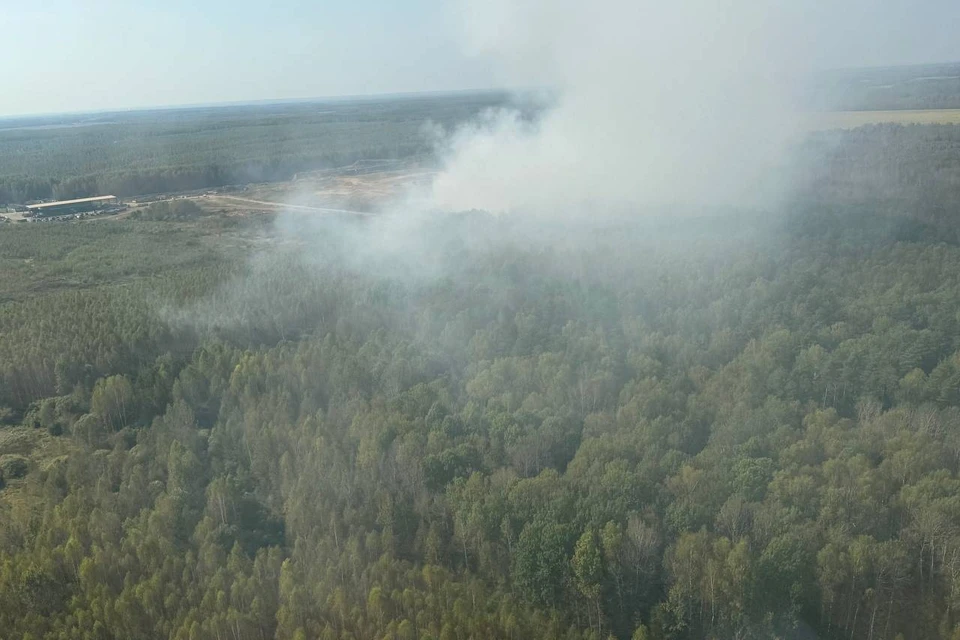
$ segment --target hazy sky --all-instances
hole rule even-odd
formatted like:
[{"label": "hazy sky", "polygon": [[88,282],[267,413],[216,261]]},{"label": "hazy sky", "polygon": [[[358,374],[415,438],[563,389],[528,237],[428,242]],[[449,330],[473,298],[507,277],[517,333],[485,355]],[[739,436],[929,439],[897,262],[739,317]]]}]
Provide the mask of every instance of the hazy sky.
[{"label": "hazy sky", "polygon": [[[0,115],[70,111],[232,101],[492,87],[505,85],[540,84],[535,62],[522,70],[505,67],[496,53],[471,46],[462,29],[481,0],[69,0],[0,0],[0,79]],[[953,28],[960,23],[960,1],[930,0],[920,3],[904,0],[792,0],[803,20],[822,21],[816,43],[798,43],[798,53],[819,66],[850,66],[960,60],[960,43]]]}]

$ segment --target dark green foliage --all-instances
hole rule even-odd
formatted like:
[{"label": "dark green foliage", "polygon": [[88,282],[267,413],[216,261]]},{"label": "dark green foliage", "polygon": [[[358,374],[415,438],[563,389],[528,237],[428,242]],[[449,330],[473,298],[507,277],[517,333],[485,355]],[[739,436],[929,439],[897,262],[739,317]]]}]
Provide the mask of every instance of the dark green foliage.
[{"label": "dark green foliage", "polygon": [[551,522],[535,521],[526,525],[518,538],[513,558],[513,581],[520,594],[531,602],[542,606],[553,607],[561,604],[564,590],[569,580],[569,547],[572,547],[570,530],[565,526]]},{"label": "dark green foliage", "polygon": [[[792,225],[801,233],[818,236],[841,227],[849,231],[847,237],[869,243],[891,238],[905,242],[960,243],[960,234],[956,221],[960,213],[960,125],[911,125],[877,124],[846,131],[829,131],[816,133],[807,139],[794,157],[798,162],[798,190],[803,203],[804,215],[793,218]],[[831,242],[832,238],[824,237],[823,242]]]},{"label": "dark green foliage", "polygon": [[22,478],[27,474],[29,467],[29,460],[24,456],[13,454],[0,456],[0,476],[7,480]]}]

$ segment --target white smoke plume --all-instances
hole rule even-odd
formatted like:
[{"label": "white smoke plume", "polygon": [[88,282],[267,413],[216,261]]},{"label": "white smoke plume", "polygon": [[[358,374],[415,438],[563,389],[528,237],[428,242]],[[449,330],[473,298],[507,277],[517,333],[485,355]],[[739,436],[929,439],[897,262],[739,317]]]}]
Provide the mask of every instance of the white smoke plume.
[{"label": "white smoke plume", "polygon": [[445,166],[432,185],[432,204],[445,210],[483,209],[494,212],[520,211],[549,214],[600,209],[627,211],[641,207],[760,204],[777,195],[776,167],[798,127],[791,101],[791,84],[804,69],[804,46],[813,46],[813,31],[800,29],[802,9],[777,0],[656,0],[463,0],[458,13],[470,51],[496,59],[503,70],[503,81],[514,85],[547,86],[557,91],[557,101],[534,123],[509,110],[493,113],[449,136],[441,150]]}]

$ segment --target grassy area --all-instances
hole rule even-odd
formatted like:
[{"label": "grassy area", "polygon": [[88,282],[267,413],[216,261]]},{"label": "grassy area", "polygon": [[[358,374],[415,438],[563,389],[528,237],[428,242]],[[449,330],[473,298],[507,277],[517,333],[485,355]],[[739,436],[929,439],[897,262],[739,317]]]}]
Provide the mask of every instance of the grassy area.
[{"label": "grassy area", "polygon": [[166,352],[178,358],[191,352],[196,342],[164,323],[163,310],[169,305],[183,305],[217,290],[223,283],[232,280],[267,233],[272,216],[228,216],[214,213],[191,220],[121,220],[42,224],[7,224],[0,227],[0,408],[13,407],[16,420],[36,398],[69,393],[77,383],[85,383],[114,370],[132,375]]},{"label": "grassy area", "polygon": [[127,220],[48,224],[8,224],[0,228],[0,302],[19,300],[48,291],[118,284],[134,279],[149,278],[232,260],[252,243],[264,219],[242,219],[214,216],[187,223],[150,222]]},{"label": "grassy area", "polygon": [[22,476],[8,474],[2,480],[3,490],[0,494],[0,514],[4,514],[7,509],[22,509],[26,507],[30,497],[26,490],[27,475],[36,470],[44,470],[60,461],[64,461],[69,454],[77,448],[71,440],[54,436],[43,430],[25,426],[5,426],[0,429],[0,470],[12,467],[9,462],[15,459],[24,459],[27,463],[27,473]]}]

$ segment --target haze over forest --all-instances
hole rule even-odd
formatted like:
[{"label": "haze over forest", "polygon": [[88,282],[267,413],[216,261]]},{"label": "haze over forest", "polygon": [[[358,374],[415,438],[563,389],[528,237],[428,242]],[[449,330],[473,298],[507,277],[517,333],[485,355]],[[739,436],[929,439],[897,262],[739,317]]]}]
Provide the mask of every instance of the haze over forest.
[{"label": "haze over forest", "polygon": [[[0,113],[70,112],[0,119],[0,640],[480,640],[485,638],[595,640],[957,640],[960,636],[960,121],[960,71],[956,3],[848,0],[804,3],[526,0],[323,3],[168,2],[154,6],[99,0],[3,9],[9,49],[19,56],[0,101]],[[171,109],[134,107],[252,99],[262,102]],[[353,98],[283,100],[353,93]]]}]

